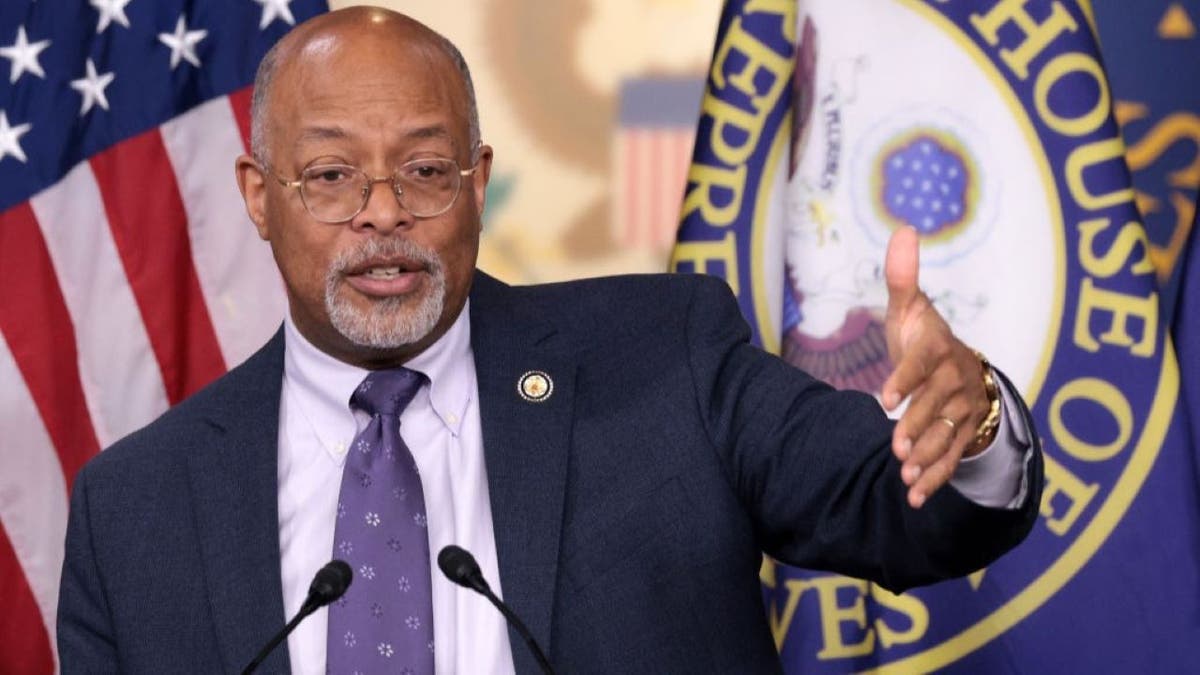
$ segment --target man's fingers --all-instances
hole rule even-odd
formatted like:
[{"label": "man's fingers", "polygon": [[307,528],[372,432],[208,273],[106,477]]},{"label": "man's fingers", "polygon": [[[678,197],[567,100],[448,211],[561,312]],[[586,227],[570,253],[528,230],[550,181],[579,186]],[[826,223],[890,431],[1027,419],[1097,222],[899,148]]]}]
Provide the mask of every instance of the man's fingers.
[{"label": "man's fingers", "polygon": [[950,450],[958,437],[960,429],[957,423],[952,425],[938,418],[911,439],[911,450],[903,461],[901,476],[906,485],[913,485],[917,479]]},{"label": "man's fingers", "polygon": [[914,447],[912,459],[901,466],[902,481],[909,487],[907,498],[910,505],[914,508],[920,508],[930,496],[944,485],[953,475],[961,458],[963,443],[962,431],[947,424],[937,422],[925,432]]},{"label": "man's fingers", "polygon": [[950,342],[944,339],[938,339],[934,336],[916,336],[927,338],[919,341],[919,345],[910,350],[899,360],[894,369],[882,386],[881,391],[884,407],[889,410],[894,410],[904,398],[926,384],[927,380],[944,361],[950,351]]},{"label": "man's fingers", "polygon": [[919,259],[919,237],[915,229],[905,226],[895,231],[889,240],[885,260],[885,276],[889,293],[888,310],[889,319],[894,316],[899,317],[912,302],[920,291],[918,281]]},{"label": "man's fingers", "polygon": [[910,485],[907,497],[910,505],[914,508],[921,508],[927,499],[939,489],[946,484],[953,475],[961,458],[961,450],[956,449],[957,443],[951,445],[950,449],[936,461],[920,472],[918,479]]},{"label": "man's fingers", "polygon": [[952,362],[942,362],[928,377],[914,393],[903,415],[893,431],[897,441],[902,437],[918,439],[930,425],[938,422],[938,418],[944,416],[956,424],[970,412],[956,401],[952,411],[947,405],[962,393],[962,383]]},{"label": "man's fingers", "polygon": [[918,356],[913,355],[900,361],[884,383],[881,389],[882,402],[885,408],[889,411],[895,410],[902,400],[914,392],[925,378],[927,373],[927,367]]}]

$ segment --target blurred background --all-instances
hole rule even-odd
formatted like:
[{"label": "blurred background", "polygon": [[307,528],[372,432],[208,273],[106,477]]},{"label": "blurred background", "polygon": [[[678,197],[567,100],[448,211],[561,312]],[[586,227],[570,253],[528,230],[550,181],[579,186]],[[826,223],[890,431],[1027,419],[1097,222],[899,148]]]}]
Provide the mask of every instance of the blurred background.
[{"label": "blurred background", "polygon": [[721,7],[717,0],[603,0],[440,2],[435,0],[356,2],[332,1],[332,9],[361,3],[383,6],[412,15],[457,43],[471,68],[477,92],[483,139],[495,148],[495,160],[479,266],[510,283],[539,282],[626,272],[664,271],[674,239],[703,87]]},{"label": "blurred background", "polygon": [[[481,0],[469,3],[428,0],[378,0],[371,2],[330,1],[331,9],[366,3],[405,12],[441,32],[458,45],[474,72],[484,139],[497,149],[480,266],[511,283],[539,282],[616,273],[664,271],[674,239],[699,107],[722,5],[719,0]],[[1163,307],[1173,307],[1174,285],[1169,282],[1190,231],[1196,193],[1195,151],[1200,143],[1200,88],[1189,81],[1200,59],[1195,20],[1200,16],[1200,2],[1097,0],[1092,3],[1105,66],[1114,94],[1117,119],[1122,122],[1139,200],[1169,294]]]}]

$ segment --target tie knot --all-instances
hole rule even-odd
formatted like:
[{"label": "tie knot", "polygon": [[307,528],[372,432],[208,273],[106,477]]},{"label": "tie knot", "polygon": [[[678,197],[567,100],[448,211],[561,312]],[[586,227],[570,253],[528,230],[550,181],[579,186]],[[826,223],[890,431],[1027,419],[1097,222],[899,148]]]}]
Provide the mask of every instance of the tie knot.
[{"label": "tie knot", "polygon": [[368,414],[399,415],[416,394],[422,384],[423,376],[417,372],[404,368],[372,371],[355,390],[350,401],[352,408],[362,410]]}]

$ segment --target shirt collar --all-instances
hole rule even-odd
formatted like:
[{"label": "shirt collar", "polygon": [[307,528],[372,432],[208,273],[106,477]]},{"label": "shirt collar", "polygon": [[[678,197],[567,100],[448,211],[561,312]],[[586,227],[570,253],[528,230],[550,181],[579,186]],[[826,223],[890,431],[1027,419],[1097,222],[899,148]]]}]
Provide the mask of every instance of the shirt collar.
[{"label": "shirt collar", "polygon": [[[304,411],[326,448],[333,448],[343,441],[337,438],[322,436],[323,431],[345,427],[347,423],[353,424],[353,415],[349,407],[350,396],[370,371],[338,360],[322,351],[306,339],[295,326],[289,312],[285,317],[285,345],[284,374],[290,388],[294,386],[301,399],[312,402]],[[405,367],[424,374],[429,380],[429,399],[435,414],[452,433],[458,434],[474,390],[474,365],[470,342],[469,300],[447,332],[425,350],[405,363]]]},{"label": "shirt collar", "polygon": [[430,383],[430,403],[435,413],[453,434],[458,434],[474,391],[475,370],[470,340],[469,300],[454,322],[444,335],[432,345],[404,365],[409,368],[425,375]]},{"label": "shirt collar", "polygon": [[284,375],[290,405],[296,406],[323,447],[335,458],[343,456],[355,428],[355,421],[349,406],[350,396],[366,376],[368,371],[333,358],[308,341],[297,329],[289,313],[284,317],[285,332]]}]

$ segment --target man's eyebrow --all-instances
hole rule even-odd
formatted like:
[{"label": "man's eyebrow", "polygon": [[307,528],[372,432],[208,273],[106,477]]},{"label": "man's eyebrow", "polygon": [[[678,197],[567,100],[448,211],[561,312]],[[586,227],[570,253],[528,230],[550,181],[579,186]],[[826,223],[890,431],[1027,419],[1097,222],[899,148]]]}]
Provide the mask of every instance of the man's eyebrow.
[{"label": "man's eyebrow", "polygon": [[449,138],[451,135],[445,126],[439,124],[435,124],[422,127],[418,127],[405,133],[405,137],[418,139],[439,138],[444,137]]},{"label": "man's eyebrow", "polygon": [[[302,129],[297,138],[297,142],[331,140],[341,140],[349,138],[350,134],[342,128],[336,126],[313,126]],[[447,128],[439,123],[412,129],[404,133],[405,138],[414,139],[453,138]]]},{"label": "man's eyebrow", "polygon": [[349,134],[339,126],[315,126],[304,128],[300,133],[297,139],[297,142],[327,140],[339,140],[347,138]]}]

